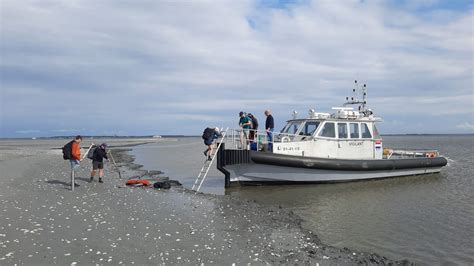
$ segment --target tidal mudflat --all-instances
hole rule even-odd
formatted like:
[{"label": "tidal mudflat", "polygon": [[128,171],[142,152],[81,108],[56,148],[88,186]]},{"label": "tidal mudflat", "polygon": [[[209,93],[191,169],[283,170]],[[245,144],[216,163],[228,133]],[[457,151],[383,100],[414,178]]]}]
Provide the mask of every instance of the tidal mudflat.
[{"label": "tidal mudflat", "polygon": [[[330,184],[319,184],[264,186],[240,186],[224,189],[224,176],[213,167],[200,191],[212,194],[225,194],[237,199],[253,201],[264,207],[281,207],[286,210],[292,211],[303,220],[302,227],[316,233],[323,243],[337,247],[377,253],[396,260],[406,259],[419,265],[474,265],[474,232],[472,228],[474,217],[474,178],[473,135],[426,135],[410,136],[383,136],[384,147],[403,149],[435,149],[448,158],[449,164],[438,174]],[[185,187],[191,188],[204,159],[202,152],[203,144],[200,138],[184,138],[174,141],[135,146],[131,154],[136,157],[135,162],[144,165],[144,169],[160,169],[174,179],[178,179]]]},{"label": "tidal mudflat", "polygon": [[[125,146],[147,143],[154,140],[112,140],[108,142],[122,172],[121,180],[111,164],[106,165],[105,183],[89,182],[90,161],[86,159],[76,174],[78,186],[73,193],[69,185],[69,164],[62,159],[60,148],[66,140],[35,140],[7,141],[0,141],[0,251],[0,265],[25,264],[59,264],[63,265],[82,264],[218,264],[309,264],[403,264],[408,261],[392,261],[379,255],[332,247],[322,243],[316,235],[302,228],[300,219],[290,211],[277,207],[264,206],[252,201],[239,199],[229,195],[219,195],[197,194],[177,185],[168,190],[157,190],[150,188],[132,188],[124,186],[126,178],[144,173],[141,169],[125,151]],[[92,140],[85,139],[82,146],[86,147]]]}]

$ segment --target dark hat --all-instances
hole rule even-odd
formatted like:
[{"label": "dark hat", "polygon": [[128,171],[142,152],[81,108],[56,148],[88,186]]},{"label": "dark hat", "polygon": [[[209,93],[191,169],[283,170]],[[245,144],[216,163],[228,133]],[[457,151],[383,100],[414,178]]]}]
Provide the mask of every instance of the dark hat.
[{"label": "dark hat", "polygon": [[106,149],[107,148],[107,144],[105,143],[103,143],[99,146],[103,149]]},{"label": "dark hat", "polygon": [[239,116],[241,116],[245,113],[242,111],[241,111],[239,112]]}]

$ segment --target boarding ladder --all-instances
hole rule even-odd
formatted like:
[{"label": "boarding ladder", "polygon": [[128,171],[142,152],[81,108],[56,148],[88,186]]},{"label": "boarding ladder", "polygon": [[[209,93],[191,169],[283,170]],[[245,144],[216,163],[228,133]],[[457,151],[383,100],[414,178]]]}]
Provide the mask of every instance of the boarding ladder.
[{"label": "boarding ladder", "polygon": [[[225,139],[226,133],[227,135],[228,128],[226,128],[226,129],[222,135],[220,141],[216,141],[212,150],[211,155],[210,153],[211,160],[210,161],[207,157],[192,188],[193,191],[194,189],[197,193],[199,191],[213,163],[221,146],[222,143]],[[200,184],[197,186],[198,182]]]}]

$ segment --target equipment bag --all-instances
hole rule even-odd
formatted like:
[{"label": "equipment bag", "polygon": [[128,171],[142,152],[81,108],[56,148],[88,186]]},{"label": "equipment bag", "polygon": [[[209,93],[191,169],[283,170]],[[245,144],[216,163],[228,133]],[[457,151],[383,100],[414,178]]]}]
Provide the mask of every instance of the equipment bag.
[{"label": "equipment bag", "polygon": [[166,181],[158,181],[153,184],[153,187],[159,189],[157,188],[164,189],[170,189],[171,187],[171,186],[170,182]]},{"label": "equipment bag", "polygon": [[63,159],[66,160],[70,160],[72,157],[72,145],[74,141],[71,141],[69,142],[63,146],[62,151],[63,155]]},{"label": "equipment bag", "polygon": [[214,131],[214,129],[210,128],[206,128],[203,133],[202,138],[203,139],[205,140],[210,139],[212,138]]},{"label": "equipment bag", "polygon": [[149,180],[144,180],[146,179],[140,180],[135,179],[131,179],[126,182],[126,185],[133,186],[149,186],[151,184]]},{"label": "equipment bag", "polygon": [[95,150],[99,147],[95,145],[94,144],[87,154],[86,158],[87,157],[89,159],[93,160]]}]

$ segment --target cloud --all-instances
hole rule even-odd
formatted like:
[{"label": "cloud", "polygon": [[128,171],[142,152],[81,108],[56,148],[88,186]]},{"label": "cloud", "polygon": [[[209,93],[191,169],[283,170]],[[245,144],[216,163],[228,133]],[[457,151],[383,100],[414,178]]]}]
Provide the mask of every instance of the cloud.
[{"label": "cloud", "polygon": [[53,131],[51,132],[66,133],[77,132],[81,130],[79,129],[55,129],[50,131]]},{"label": "cloud", "polygon": [[[0,136],[11,135],[25,127],[49,131],[64,128],[84,128],[89,132],[170,133],[187,121],[185,132],[194,134],[211,122],[235,124],[235,113],[243,109],[258,113],[267,107],[273,109],[280,124],[293,109],[306,109],[316,107],[322,111],[340,103],[349,94],[353,78],[369,84],[369,101],[377,112],[389,115],[414,113],[424,115],[427,132],[441,119],[448,121],[455,114],[462,120],[470,120],[468,111],[473,109],[473,78],[472,49],[474,45],[472,27],[473,8],[471,4],[455,10],[441,7],[439,1],[425,0],[400,4],[378,1],[302,1],[281,5],[262,5],[260,1],[236,1],[221,3],[199,2],[133,1],[20,1],[7,0],[2,2],[1,19],[2,127]],[[402,123],[403,117],[393,117]]]},{"label": "cloud", "polygon": [[377,97],[373,99],[369,99],[370,103],[380,112],[384,114],[398,114],[402,115],[417,114],[424,114],[432,116],[466,115],[468,116],[472,114],[474,106],[474,94],[466,94],[468,95],[447,96],[443,97],[433,96],[407,96],[385,97]]},{"label": "cloud", "polygon": [[465,130],[474,130],[474,123],[466,122],[464,122],[464,123],[456,125],[457,128]]},{"label": "cloud", "polygon": [[42,132],[39,130],[19,130],[15,131],[15,133],[22,134],[27,134],[38,133]]}]

